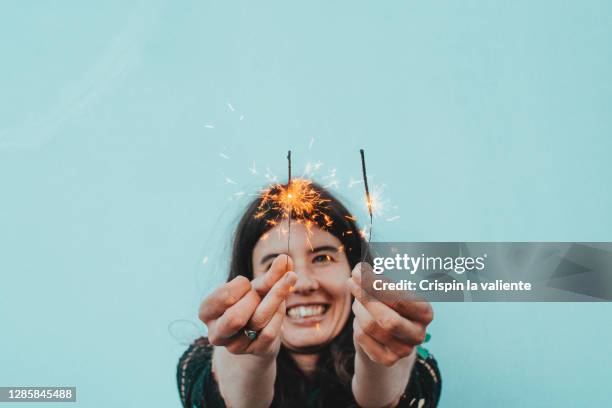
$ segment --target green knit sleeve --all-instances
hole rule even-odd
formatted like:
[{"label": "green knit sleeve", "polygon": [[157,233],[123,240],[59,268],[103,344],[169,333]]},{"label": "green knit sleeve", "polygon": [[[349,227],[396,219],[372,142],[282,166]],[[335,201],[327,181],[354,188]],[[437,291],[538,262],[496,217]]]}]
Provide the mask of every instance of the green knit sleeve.
[{"label": "green knit sleeve", "polygon": [[177,368],[177,384],[182,406],[188,408],[224,408],[225,404],[220,394],[216,381],[212,372],[212,356],[214,347],[210,344],[206,338],[202,337],[193,342],[183,354],[179,360]]},{"label": "green knit sleeve", "polygon": [[404,394],[402,396],[397,408],[433,408],[437,406],[440,398],[442,383],[441,376],[436,359],[424,348],[419,345],[419,351],[411,375],[409,383]]}]

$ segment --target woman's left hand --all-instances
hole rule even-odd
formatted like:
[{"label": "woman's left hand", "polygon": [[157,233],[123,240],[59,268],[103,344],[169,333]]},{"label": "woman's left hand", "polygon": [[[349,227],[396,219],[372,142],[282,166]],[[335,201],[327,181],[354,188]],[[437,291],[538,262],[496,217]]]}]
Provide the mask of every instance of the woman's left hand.
[{"label": "woman's left hand", "polygon": [[[407,292],[374,291],[371,285],[375,276],[370,265],[366,263],[359,263],[353,270],[352,275],[348,280],[348,285],[355,299],[352,308],[355,316],[354,323],[354,340],[356,351],[362,351],[373,362],[390,367],[403,358],[410,356],[416,346],[424,342],[426,335],[426,328],[433,319],[433,311],[431,305],[424,300],[415,298]],[[362,285],[362,280],[370,285]]]}]

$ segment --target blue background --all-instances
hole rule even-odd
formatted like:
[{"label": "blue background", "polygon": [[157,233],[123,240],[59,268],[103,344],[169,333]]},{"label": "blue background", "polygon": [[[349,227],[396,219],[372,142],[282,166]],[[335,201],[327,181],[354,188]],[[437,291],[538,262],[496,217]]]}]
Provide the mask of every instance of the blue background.
[{"label": "blue background", "polygon": [[[198,303],[223,277],[232,224],[245,202],[234,193],[253,193],[266,182],[261,170],[283,175],[287,148],[293,148],[296,168],[303,168],[308,160],[323,162],[321,177],[336,167],[340,193],[364,220],[359,198],[362,186],[347,187],[350,177],[359,178],[359,148],[364,147],[373,183],[385,183],[385,195],[398,207],[375,221],[375,241],[611,241],[612,61],[612,3],[605,1],[419,1],[361,2],[121,1],[90,4],[78,1],[2,3],[0,15],[0,275],[0,385],[77,385],[79,407],[179,406],[174,376],[177,358],[194,335]],[[430,349],[440,361],[444,382],[441,407],[603,406],[611,404],[612,329],[609,304],[566,304],[436,304]],[[255,160],[259,175],[248,172]]]}]

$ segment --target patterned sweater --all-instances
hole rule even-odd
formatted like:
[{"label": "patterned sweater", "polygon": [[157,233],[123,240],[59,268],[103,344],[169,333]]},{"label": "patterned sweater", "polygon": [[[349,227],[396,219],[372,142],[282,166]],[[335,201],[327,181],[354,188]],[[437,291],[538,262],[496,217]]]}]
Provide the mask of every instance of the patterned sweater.
[{"label": "patterned sweater", "polygon": [[[183,407],[192,408],[220,408],[226,406],[220,394],[216,380],[212,372],[212,355],[214,347],[210,344],[206,338],[202,337],[192,343],[179,359],[177,370],[177,384],[180,397]],[[411,375],[409,383],[397,406],[401,408],[405,407],[426,408],[436,407],[440,398],[441,388],[441,377],[436,360],[426,349],[419,347],[416,360]],[[319,389],[314,388],[309,391],[308,400],[303,402],[305,407],[332,406],[331,402],[320,401]],[[347,399],[339,404],[337,400],[333,402],[333,406],[356,407],[354,399]],[[272,406],[277,407],[282,406],[273,400]]]}]

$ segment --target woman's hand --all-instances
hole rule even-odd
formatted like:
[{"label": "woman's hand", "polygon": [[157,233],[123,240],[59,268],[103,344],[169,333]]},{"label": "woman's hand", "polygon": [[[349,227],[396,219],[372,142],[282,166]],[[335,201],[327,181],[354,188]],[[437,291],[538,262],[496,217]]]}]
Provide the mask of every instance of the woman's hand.
[{"label": "woman's hand", "polygon": [[[293,265],[291,258],[286,255],[279,255],[273,262],[268,272],[250,282],[246,277],[239,276],[217,289],[203,301],[200,308],[199,317],[208,327],[208,339],[214,346],[224,346],[231,354],[249,354],[265,357],[275,358],[280,348],[280,336],[281,328],[285,315],[285,301],[297,279],[297,275],[292,271]],[[256,340],[251,340],[244,332],[245,328],[258,332]]]},{"label": "woman's hand", "polygon": [[[352,309],[355,315],[354,324],[354,340],[356,348],[361,350],[374,362],[387,366],[392,366],[401,359],[410,356],[416,346],[422,343],[425,339],[427,326],[433,319],[433,311],[430,304],[424,300],[414,298],[410,294],[403,292],[376,291],[372,289],[371,284],[375,276],[369,264],[360,262],[354,269],[348,283],[355,300]],[[361,284],[368,281],[369,284]]]},{"label": "woman's hand", "polygon": [[[285,315],[285,300],[297,279],[291,259],[286,255],[279,255],[266,273],[250,282],[247,278],[240,276],[225,284],[216,290],[201,303],[199,317],[208,326],[208,339],[215,347],[212,366],[219,385],[220,392],[227,406],[256,408],[269,406],[273,399],[276,374],[276,357],[279,351],[281,328]],[[258,336],[252,341],[244,332],[245,328],[256,331]]]},{"label": "woman's hand", "polygon": [[389,407],[397,405],[407,386],[416,357],[415,347],[424,341],[426,334],[426,326],[434,319],[431,305],[423,300],[413,298],[410,294],[403,292],[386,292],[373,290],[371,284],[376,276],[372,271],[371,266],[365,263],[360,263],[354,269],[348,281],[348,285],[355,299],[353,304],[354,320],[354,342],[356,351],[355,362],[355,372],[352,383],[352,390],[357,403],[364,407]]}]

